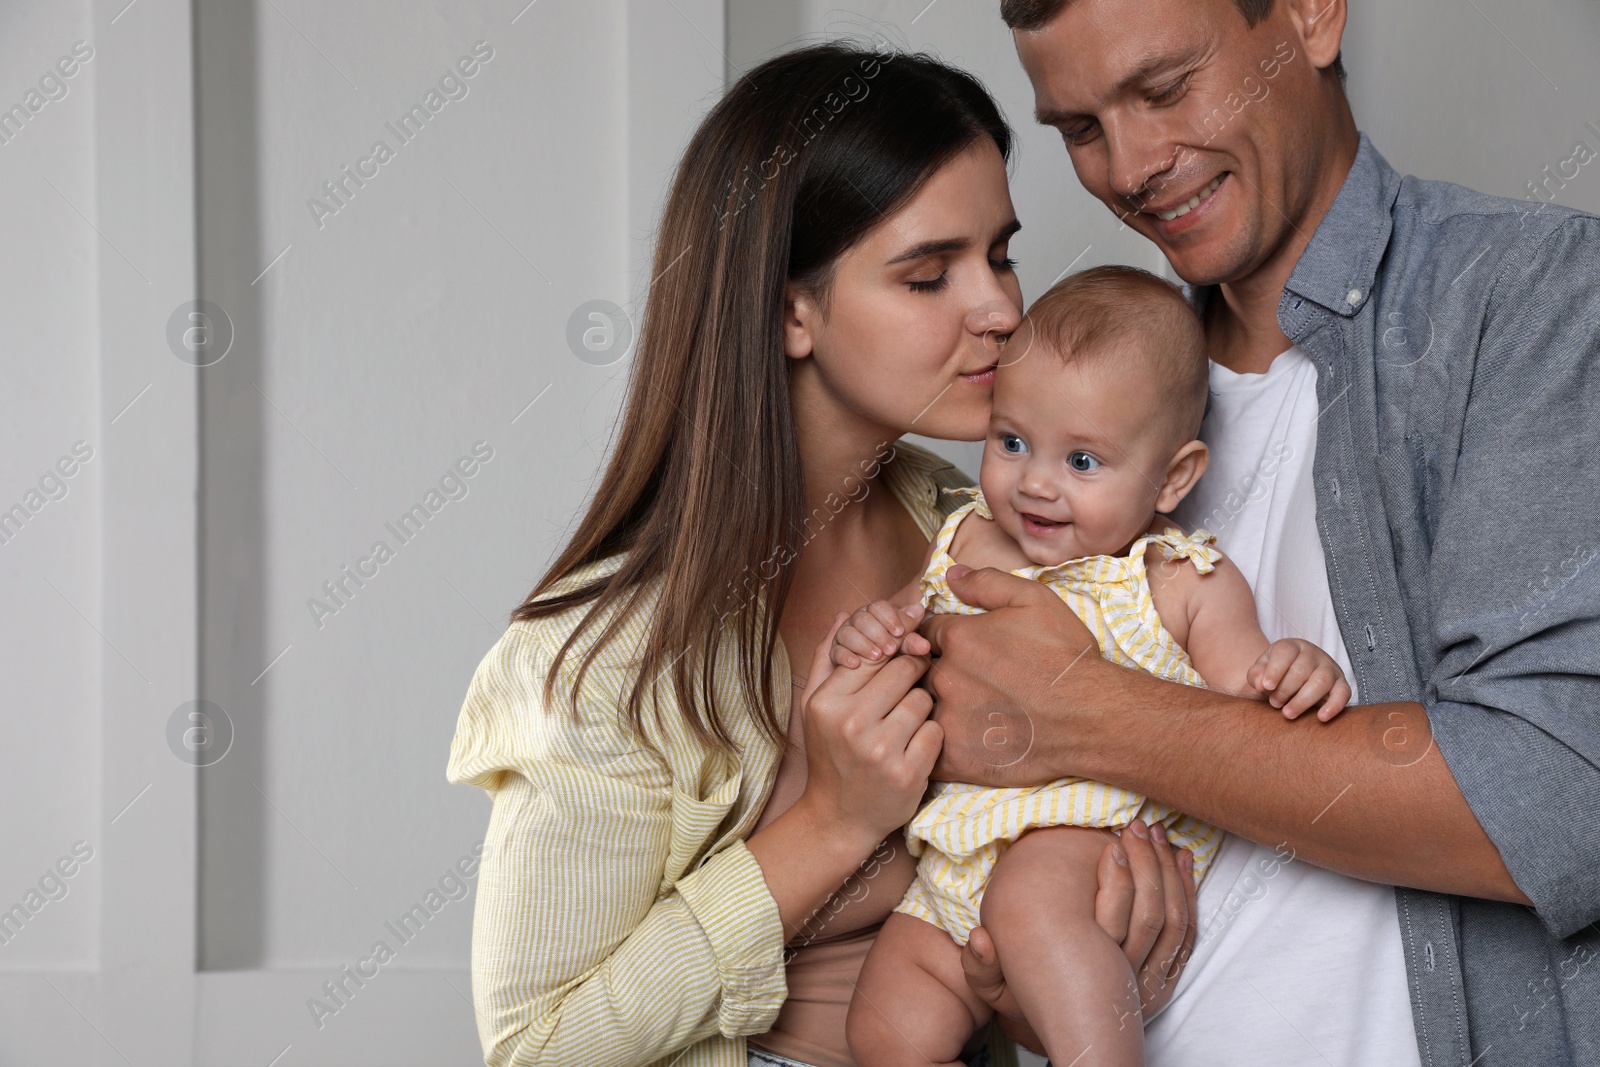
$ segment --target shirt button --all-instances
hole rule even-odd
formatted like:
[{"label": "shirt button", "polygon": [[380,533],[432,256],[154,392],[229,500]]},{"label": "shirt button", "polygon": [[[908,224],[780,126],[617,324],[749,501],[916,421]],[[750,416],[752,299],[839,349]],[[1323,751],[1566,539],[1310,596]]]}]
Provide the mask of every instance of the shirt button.
[{"label": "shirt button", "polygon": [[1346,296],[1346,301],[1351,307],[1359,304],[1362,298],[1362,292],[1358,289],[1351,289]]}]

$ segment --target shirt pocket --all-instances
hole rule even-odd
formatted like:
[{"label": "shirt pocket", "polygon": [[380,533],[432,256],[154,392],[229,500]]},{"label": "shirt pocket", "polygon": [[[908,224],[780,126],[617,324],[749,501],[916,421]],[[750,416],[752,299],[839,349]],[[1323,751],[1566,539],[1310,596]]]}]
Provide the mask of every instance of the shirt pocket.
[{"label": "shirt pocket", "polygon": [[670,792],[671,820],[671,840],[661,888],[663,894],[684,875],[725,844],[729,833],[720,833],[739,798],[743,772],[735,766],[728,776],[701,799],[685,791],[675,782]]}]

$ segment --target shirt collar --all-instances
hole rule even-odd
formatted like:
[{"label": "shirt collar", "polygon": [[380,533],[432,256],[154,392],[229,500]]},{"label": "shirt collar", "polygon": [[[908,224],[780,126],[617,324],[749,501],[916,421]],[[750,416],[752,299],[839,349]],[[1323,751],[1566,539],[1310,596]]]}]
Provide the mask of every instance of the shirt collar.
[{"label": "shirt collar", "polygon": [[1400,188],[1401,176],[1387,163],[1365,134],[1361,134],[1357,154],[1334,202],[1299,259],[1286,286],[1286,297],[1290,292],[1347,318],[1357,314],[1369,298],[1377,270],[1388,244],[1393,226],[1392,209]]},{"label": "shirt collar", "polygon": [[893,460],[884,467],[882,472],[892,490],[920,521],[919,524],[936,531],[942,520],[939,504],[942,471],[955,471],[954,465],[942,457],[902,438],[894,443],[895,452]]},{"label": "shirt collar", "polygon": [[[1362,132],[1359,136],[1358,152],[1334,202],[1299,259],[1285,287],[1285,298],[1301,297],[1344,317],[1354,316],[1368,301],[1377,271],[1393,229],[1392,210],[1402,179]],[[1216,287],[1184,285],[1185,294],[1202,317]]]}]

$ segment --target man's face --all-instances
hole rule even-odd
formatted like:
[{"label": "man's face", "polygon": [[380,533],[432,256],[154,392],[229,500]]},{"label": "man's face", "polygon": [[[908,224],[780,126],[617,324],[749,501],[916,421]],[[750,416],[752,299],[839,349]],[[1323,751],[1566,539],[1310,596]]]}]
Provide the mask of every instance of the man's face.
[{"label": "man's face", "polygon": [[1081,184],[1138,231],[1157,243],[1180,275],[1196,285],[1233,281],[1249,276],[1292,240],[1311,209],[1323,163],[1327,109],[1318,102],[1319,72],[1307,61],[1297,26],[1280,0],[1267,18],[1251,29],[1230,0],[1075,0],[1043,29],[1015,33],[1019,56],[1033,84],[1039,120],[1061,131]]}]

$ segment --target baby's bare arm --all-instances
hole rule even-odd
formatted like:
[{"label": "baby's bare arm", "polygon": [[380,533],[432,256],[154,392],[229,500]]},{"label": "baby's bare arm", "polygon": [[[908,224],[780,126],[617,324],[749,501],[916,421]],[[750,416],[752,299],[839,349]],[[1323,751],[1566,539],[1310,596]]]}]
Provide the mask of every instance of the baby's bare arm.
[{"label": "baby's bare arm", "polygon": [[1352,694],[1341,668],[1328,652],[1302,638],[1288,638],[1269,643],[1260,627],[1254,595],[1242,573],[1224,555],[1209,574],[1201,575],[1186,561],[1163,561],[1150,567],[1152,598],[1163,623],[1188,653],[1195,668],[1209,687],[1244,697],[1268,701],[1291,719],[1316,706],[1319,720],[1327,721],[1344,709]]},{"label": "baby's bare arm", "polygon": [[[1200,575],[1189,561],[1147,558],[1153,603],[1165,627],[1186,650],[1195,669],[1210,688],[1242,696],[1258,698],[1262,696],[1248,681],[1248,672],[1270,645],[1259,624],[1254,594],[1242,573],[1226,556],[1220,557],[1209,574]],[[1158,550],[1152,545],[1150,556],[1157,556]]]}]

